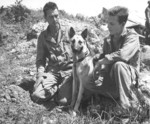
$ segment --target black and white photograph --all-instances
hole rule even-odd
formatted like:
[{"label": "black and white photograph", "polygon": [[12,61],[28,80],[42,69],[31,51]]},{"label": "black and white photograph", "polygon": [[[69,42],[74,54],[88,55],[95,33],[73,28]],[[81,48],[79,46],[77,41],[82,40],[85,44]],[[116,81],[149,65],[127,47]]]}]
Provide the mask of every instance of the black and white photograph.
[{"label": "black and white photograph", "polygon": [[0,0],[0,124],[149,124],[150,122],[150,0]]}]

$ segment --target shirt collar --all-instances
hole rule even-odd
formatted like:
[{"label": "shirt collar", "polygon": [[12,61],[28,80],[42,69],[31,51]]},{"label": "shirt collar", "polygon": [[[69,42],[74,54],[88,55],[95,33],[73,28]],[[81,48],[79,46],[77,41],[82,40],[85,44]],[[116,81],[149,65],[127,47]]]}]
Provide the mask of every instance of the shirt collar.
[{"label": "shirt collar", "polygon": [[[49,25],[46,30],[47,35],[51,34],[50,27]],[[59,28],[59,32],[61,29],[61,25]]]},{"label": "shirt collar", "polygon": [[[124,28],[120,36],[120,38],[124,38],[122,37],[126,36],[127,32],[127,30],[128,29]],[[112,39],[114,35],[110,35],[110,39]]]},{"label": "shirt collar", "polygon": [[127,29],[125,28],[124,27],[122,34],[121,32],[121,37],[124,37],[127,33]]},{"label": "shirt collar", "polygon": [[[51,33],[49,26],[50,27],[49,25],[46,30],[46,34],[45,35],[46,41],[50,41],[56,43],[56,42],[52,36],[50,35]],[[61,28],[60,26],[59,33],[62,33],[61,32]],[[59,35],[61,34],[57,34]]]}]

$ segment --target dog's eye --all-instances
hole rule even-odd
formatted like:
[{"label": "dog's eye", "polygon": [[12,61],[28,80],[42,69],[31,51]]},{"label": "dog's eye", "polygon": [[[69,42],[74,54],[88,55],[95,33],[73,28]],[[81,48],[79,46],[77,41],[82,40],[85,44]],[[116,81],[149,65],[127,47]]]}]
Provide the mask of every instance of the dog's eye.
[{"label": "dog's eye", "polygon": [[81,45],[82,43],[83,42],[79,40],[79,44]]}]

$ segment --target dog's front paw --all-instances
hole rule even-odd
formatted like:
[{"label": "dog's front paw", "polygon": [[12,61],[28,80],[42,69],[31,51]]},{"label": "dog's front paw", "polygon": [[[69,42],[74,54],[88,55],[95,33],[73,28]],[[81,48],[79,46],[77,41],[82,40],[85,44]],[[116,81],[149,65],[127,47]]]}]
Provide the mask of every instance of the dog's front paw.
[{"label": "dog's front paw", "polygon": [[76,111],[72,111],[72,116],[75,117],[77,116],[77,112]]},{"label": "dog's front paw", "polygon": [[70,112],[70,116],[71,114],[73,117],[77,117],[75,116],[80,115],[80,112],[75,110],[70,110],[69,114]]}]

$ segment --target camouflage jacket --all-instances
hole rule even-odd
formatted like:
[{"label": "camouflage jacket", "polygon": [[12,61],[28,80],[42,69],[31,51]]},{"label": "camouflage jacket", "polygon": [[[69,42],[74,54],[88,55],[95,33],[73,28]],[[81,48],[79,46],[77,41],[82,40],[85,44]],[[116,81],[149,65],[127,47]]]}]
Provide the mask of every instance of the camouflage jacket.
[{"label": "camouflage jacket", "polygon": [[45,31],[41,32],[41,34],[39,36],[37,46],[37,51],[36,64],[37,70],[39,73],[48,72],[50,71],[56,73],[61,73],[63,77],[71,72],[72,65],[71,56],[67,53],[64,45],[66,38],[66,37],[61,29],[59,31],[58,38],[55,40],[50,34],[49,28],[48,27]]},{"label": "camouflage jacket", "polygon": [[116,44],[114,46],[113,41],[113,36],[110,36],[104,39],[103,53],[103,57],[105,57],[109,64],[110,67],[113,63],[114,63],[118,61],[123,61],[127,63],[133,67],[138,71],[139,71],[140,63],[140,48],[139,37],[136,32],[132,29],[125,29],[122,33],[120,38]]}]

